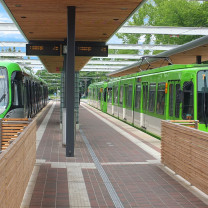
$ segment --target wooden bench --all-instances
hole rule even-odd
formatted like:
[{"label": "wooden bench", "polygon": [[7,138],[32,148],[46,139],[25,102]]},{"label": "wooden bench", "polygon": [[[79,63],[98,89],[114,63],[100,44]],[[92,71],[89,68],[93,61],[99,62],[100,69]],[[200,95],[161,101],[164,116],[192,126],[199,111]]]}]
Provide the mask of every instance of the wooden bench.
[{"label": "wooden bench", "polygon": [[189,127],[193,128],[198,129],[198,125],[199,121],[197,120],[170,120],[170,122],[177,124],[178,124]]},{"label": "wooden bench", "polygon": [[1,124],[1,149],[2,151],[6,149],[19,135],[29,124],[31,120],[32,119],[24,118],[3,118],[5,119],[1,119],[0,126]]}]

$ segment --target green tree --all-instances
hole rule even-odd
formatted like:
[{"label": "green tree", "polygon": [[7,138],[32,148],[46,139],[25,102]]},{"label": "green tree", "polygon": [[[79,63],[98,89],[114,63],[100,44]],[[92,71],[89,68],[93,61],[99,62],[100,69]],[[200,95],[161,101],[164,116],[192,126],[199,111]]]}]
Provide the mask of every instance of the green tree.
[{"label": "green tree", "polygon": [[[208,6],[208,2],[204,2],[202,3],[197,1],[179,0],[150,0],[139,9],[137,13],[132,17],[128,23],[128,25],[149,26],[165,26],[188,27],[208,27],[208,11],[207,13]],[[170,37],[170,35],[155,35],[154,40],[154,44],[176,44],[180,45],[200,37],[200,36],[181,35],[178,37]],[[142,34],[118,34],[117,36],[122,39],[124,43],[134,44],[139,42],[138,41]],[[146,35],[145,38],[144,44],[149,44],[151,41],[152,35]]]},{"label": "green tree", "polygon": [[57,92],[57,87],[59,91],[60,90],[61,84],[61,74],[57,74],[49,73],[47,70],[43,69],[45,70],[40,70],[36,72],[36,75],[45,81],[48,85],[49,94],[55,94],[53,93]]}]

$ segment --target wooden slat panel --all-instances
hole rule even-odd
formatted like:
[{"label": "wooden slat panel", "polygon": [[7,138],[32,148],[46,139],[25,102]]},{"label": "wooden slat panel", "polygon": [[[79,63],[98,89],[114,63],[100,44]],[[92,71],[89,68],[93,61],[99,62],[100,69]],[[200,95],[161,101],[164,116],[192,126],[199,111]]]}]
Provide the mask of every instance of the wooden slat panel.
[{"label": "wooden slat panel", "polygon": [[3,129],[2,131],[3,135],[5,133],[10,133],[8,132],[12,133],[21,132],[24,130],[22,129],[11,129],[13,130],[9,129]]},{"label": "wooden slat panel", "polygon": [[2,136],[7,136],[18,135],[19,132],[10,132],[6,133],[2,132]]},{"label": "wooden slat panel", "polygon": [[162,126],[161,149],[161,155],[162,163],[167,166],[187,180],[192,184],[207,194],[208,194],[208,177],[207,173],[208,169],[208,132],[203,132],[198,130],[174,123],[166,121],[162,121]]},{"label": "wooden slat panel", "polygon": [[12,136],[2,136],[3,139],[8,139],[15,138],[19,137],[14,135]]},{"label": "wooden slat panel", "polygon": [[30,119],[26,118],[4,118],[1,120],[6,121],[28,121]]},{"label": "wooden slat panel", "polygon": [[12,126],[14,127],[4,127],[4,130],[8,130],[6,129],[10,130],[12,129],[19,130],[17,129],[21,130],[24,128],[22,127],[18,127]]},{"label": "wooden slat panel", "polygon": [[8,144],[12,143],[9,141],[12,141],[17,138],[18,138],[18,136],[29,123],[29,120],[27,119],[20,119],[14,118],[16,119],[2,119],[2,149],[6,149],[4,148],[10,145]]},{"label": "wooden slat panel", "polygon": [[19,127],[24,127],[28,125],[28,122],[27,124],[19,123],[3,123],[2,126],[4,127],[8,127],[6,126],[10,127],[14,127],[12,126]]},{"label": "wooden slat panel", "polygon": [[[36,121],[33,121],[24,131],[20,136],[15,139],[2,139],[2,147],[3,153],[0,154],[0,187],[1,185],[0,194],[0,207],[20,207],[24,193],[34,166],[35,162],[36,154]],[[13,141],[11,145],[10,141]]]}]

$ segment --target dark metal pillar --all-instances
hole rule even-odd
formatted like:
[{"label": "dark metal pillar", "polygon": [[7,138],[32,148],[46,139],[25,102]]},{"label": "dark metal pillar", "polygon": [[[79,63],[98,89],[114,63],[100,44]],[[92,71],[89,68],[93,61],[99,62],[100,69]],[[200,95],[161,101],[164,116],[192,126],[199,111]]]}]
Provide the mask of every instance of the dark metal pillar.
[{"label": "dark metal pillar", "polygon": [[67,43],[67,47],[66,68],[66,117],[66,157],[73,157],[74,155],[74,145],[75,135],[74,126],[75,128],[74,119],[74,82],[75,74],[74,70],[75,66],[75,8],[74,6],[70,6],[68,7],[67,8],[68,14]]},{"label": "dark metal pillar", "polygon": [[67,81],[66,74],[66,66],[67,68],[66,63],[66,55],[64,55],[64,66],[63,73],[64,77],[63,90],[63,108],[66,108],[66,85]]},{"label": "dark metal pillar", "polygon": [[84,79],[85,87],[85,96],[86,98],[88,94],[87,83],[87,79]]}]

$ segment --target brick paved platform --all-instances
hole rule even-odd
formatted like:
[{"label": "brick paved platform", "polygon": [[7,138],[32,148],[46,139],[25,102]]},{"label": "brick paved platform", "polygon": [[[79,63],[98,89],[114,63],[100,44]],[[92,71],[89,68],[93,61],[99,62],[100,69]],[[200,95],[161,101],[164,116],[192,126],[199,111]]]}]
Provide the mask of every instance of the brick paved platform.
[{"label": "brick paved platform", "polygon": [[202,193],[197,192],[194,188],[172,173],[160,164],[160,141],[116,119],[93,108],[82,102],[80,108],[80,130],[76,132],[75,158],[65,158],[65,149],[62,145],[62,137],[60,127],[60,104],[54,102],[49,105],[47,109],[43,112],[39,120],[37,135],[37,158],[36,165],[23,202],[21,207],[40,208],[48,207],[67,208],[109,208],[113,207],[138,208],[207,208],[208,197]]}]

